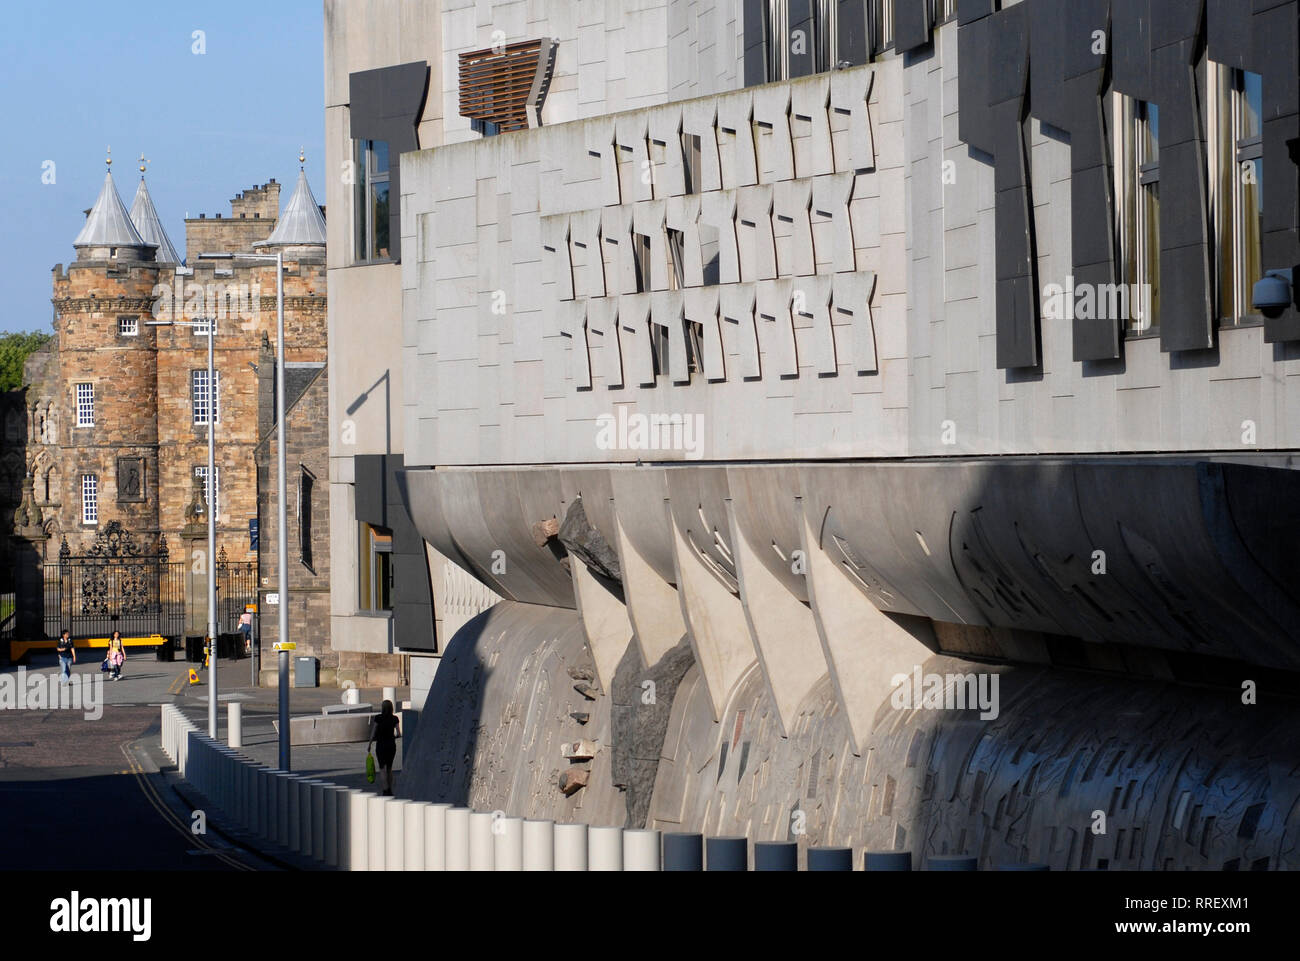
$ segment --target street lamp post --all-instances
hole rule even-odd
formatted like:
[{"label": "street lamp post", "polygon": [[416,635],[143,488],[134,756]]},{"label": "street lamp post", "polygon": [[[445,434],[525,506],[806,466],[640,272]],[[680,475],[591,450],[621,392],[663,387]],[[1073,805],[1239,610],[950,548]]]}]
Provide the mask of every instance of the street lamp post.
[{"label": "street lamp post", "polygon": [[277,472],[278,624],[279,650],[278,663],[279,769],[289,772],[291,763],[288,693],[288,649],[283,646],[288,638],[287,532],[286,521],[286,453],[283,254],[240,253],[199,253],[199,259],[242,260],[276,264],[277,325],[276,350],[276,423],[278,431],[277,458]]},{"label": "street lamp post", "polygon": [[208,575],[208,601],[209,677],[208,734],[214,741],[218,739],[218,653],[216,604],[215,517],[216,508],[215,501],[215,443],[216,389],[214,359],[214,344],[216,329],[216,317],[187,322],[175,320],[146,322],[148,326],[205,327],[207,336],[207,383],[206,416],[208,431],[207,473],[205,480],[205,491],[208,537],[208,547],[205,565]]}]

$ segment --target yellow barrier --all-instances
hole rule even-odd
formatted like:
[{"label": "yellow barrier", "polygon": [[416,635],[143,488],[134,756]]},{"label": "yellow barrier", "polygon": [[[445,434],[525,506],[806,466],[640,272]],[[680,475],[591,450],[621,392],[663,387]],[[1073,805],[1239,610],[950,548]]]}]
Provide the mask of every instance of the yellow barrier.
[{"label": "yellow barrier", "polygon": [[[55,651],[58,642],[55,638],[37,640],[21,641],[15,640],[10,642],[10,660],[16,662],[25,657],[28,652],[35,650]],[[124,647],[157,647],[169,643],[168,639],[155,633],[150,635],[126,637],[121,638]],[[110,637],[74,639],[74,646],[78,648],[108,648]]]}]

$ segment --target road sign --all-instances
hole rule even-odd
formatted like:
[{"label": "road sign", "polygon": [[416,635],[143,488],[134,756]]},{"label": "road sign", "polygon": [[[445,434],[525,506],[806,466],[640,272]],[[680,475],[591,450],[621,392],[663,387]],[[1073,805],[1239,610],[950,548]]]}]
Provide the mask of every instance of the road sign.
[{"label": "road sign", "polygon": [[269,606],[279,605],[279,593],[276,592],[265,594],[265,603]]}]

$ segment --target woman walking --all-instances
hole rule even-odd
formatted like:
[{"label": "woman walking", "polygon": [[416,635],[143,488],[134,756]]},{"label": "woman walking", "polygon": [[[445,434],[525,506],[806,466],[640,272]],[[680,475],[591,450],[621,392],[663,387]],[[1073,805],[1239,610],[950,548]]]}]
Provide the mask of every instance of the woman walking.
[{"label": "woman walking", "polygon": [[125,653],[121,637],[120,631],[114,630],[109,645],[107,659],[111,673],[110,680],[120,680],[122,668],[125,660]]},{"label": "woman walking", "polygon": [[374,741],[376,748],[376,759],[383,776],[383,795],[393,795],[393,767],[396,751],[396,739],[400,734],[399,720],[395,715],[392,701],[384,700],[381,707],[381,713],[373,718],[371,736],[367,743],[367,753],[369,753],[370,743]]}]

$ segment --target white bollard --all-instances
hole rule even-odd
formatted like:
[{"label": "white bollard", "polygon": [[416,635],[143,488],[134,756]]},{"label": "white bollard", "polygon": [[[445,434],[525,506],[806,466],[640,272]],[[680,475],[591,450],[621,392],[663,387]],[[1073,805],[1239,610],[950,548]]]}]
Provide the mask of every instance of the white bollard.
[{"label": "white bollard", "polygon": [[425,870],[434,871],[443,871],[447,870],[446,853],[446,813],[452,806],[447,803],[433,803],[425,810]]},{"label": "white bollard", "polygon": [[591,826],[588,832],[588,871],[621,871],[623,867],[623,841],[621,828],[605,826],[599,827]]},{"label": "white bollard", "polygon": [[292,843],[291,830],[294,820],[291,816],[293,801],[293,783],[298,777],[290,772],[277,771],[275,775],[275,834],[272,840],[281,846],[290,847]]},{"label": "white bollard", "polygon": [[340,867],[340,840],[345,839],[343,821],[346,815],[347,791],[339,785],[327,784],[324,791],[323,802],[323,851],[322,860],[331,867]]},{"label": "white bollard", "polygon": [[228,745],[232,748],[242,748],[242,705],[236,701],[230,701],[228,705]]},{"label": "white bollard", "polygon": [[554,871],[554,822],[546,820],[525,820],[522,826],[522,840],[523,846],[522,869],[526,871]]},{"label": "white bollard", "polygon": [[[394,707],[394,712],[400,716],[400,704],[397,703],[395,687],[383,687],[382,692],[382,699],[392,702]],[[376,706],[381,708],[381,705]]]},{"label": "white bollard", "polygon": [[494,859],[493,848],[494,844],[493,827],[495,816],[490,812],[471,812],[469,819],[469,871],[493,871]]},{"label": "white bollard", "polygon": [[326,782],[318,780],[312,780],[310,790],[310,847],[307,853],[313,858],[323,861],[325,857],[325,794],[330,785]]},{"label": "white bollard", "polygon": [[493,822],[494,842],[494,871],[523,871],[523,819],[518,817],[500,817]]},{"label": "white bollard", "polygon": [[385,815],[385,843],[386,847],[385,862],[386,870],[395,871],[405,870],[405,831],[406,809],[412,803],[408,800],[389,797]]},{"label": "white bollard", "polygon": [[[368,848],[369,832],[368,823],[369,801],[374,795],[356,789],[347,791],[347,818],[345,822],[348,842],[347,850],[348,856],[346,867],[352,871],[364,871],[368,869]],[[340,857],[344,850],[340,842]]]},{"label": "white bollard", "polygon": [[661,842],[660,831],[645,829],[623,830],[623,871],[661,871]]},{"label": "white bollard", "polygon": [[249,818],[248,829],[252,835],[258,837],[262,836],[264,823],[263,808],[263,786],[266,769],[262,765],[253,764],[250,770],[248,789],[249,794],[248,803]]},{"label": "white bollard", "polygon": [[381,795],[370,795],[367,802],[368,816],[367,871],[382,871],[387,869],[386,858],[386,813],[391,798]]},{"label": "white bollard", "polygon": [[554,824],[554,871],[586,871],[588,860],[588,830],[586,824]]},{"label": "white bollard", "polygon": [[470,812],[468,808],[452,807],[445,811],[445,871],[468,871],[470,867],[470,831],[469,824]]},{"label": "white bollard", "polygon": [[307,856],[311,856],[312,824],[312,787],[315,781],[309,778],[303,778],[298,781],[296,814],[298,819],[294,851]]},{"label": "white bollard", "polygon": [[425,831],[428,803],[412,801],[404,807],[404,847],[403,870],[408,871],[424,871],[426,866],[426,852]]}]

